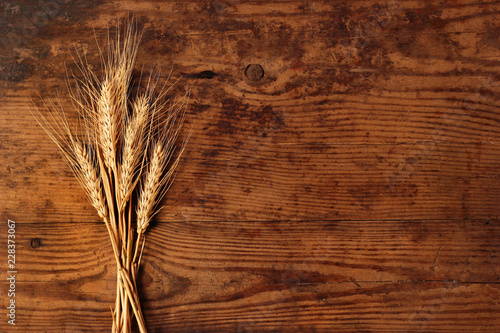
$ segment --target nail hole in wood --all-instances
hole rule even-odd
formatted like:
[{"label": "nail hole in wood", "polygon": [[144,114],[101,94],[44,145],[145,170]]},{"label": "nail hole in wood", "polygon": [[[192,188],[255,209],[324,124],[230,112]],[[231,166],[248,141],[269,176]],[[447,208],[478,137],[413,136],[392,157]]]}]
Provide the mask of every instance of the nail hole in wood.
[{"label": "nail hole in wood", "polygon": [[37,248],[41,247],[42,243],[40,238],[32,238],[30,241],[30,246],[33,248]]},{"label": "nail hole in wood", "polygon": [[245,75],[249,80],[254,81],[259,81],[264,75],[264,71],[261,65],[257,64],[251,64],[247,66],[245,70]]}]

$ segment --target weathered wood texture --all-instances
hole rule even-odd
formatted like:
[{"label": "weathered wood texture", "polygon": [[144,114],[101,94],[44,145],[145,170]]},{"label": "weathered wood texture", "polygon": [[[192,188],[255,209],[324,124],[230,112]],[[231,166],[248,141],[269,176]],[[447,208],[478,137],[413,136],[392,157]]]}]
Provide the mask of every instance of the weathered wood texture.
[{"label": "weathered wood texture", "polygon": [[[175,222],[158,224],[149,236],[143,269],[140,279],[149,326],[153,332],[225,331],[238,332],[275,330],[284,331],[411,331],[499,331],[500,323],[494,319],[500,314],[499,259],[497,250],[500,239],[500,224],[481,221],[439,221],[386,222],[248,222],[197,223]],[[29,224],[20,224],[17,232],[19,236],[19,322],[23,328],[38,332],[50,327],[53,331],[107,330],[109,325],[108,308],[114,297],[114,263],[103,224],[79,223],[77,228],[66,223],[51,224],[41,223],[35,228]]]},{"label": "weathered wood texture", "polygon": [[[152,332],[331,332],[500,332],[500,256],[500,124],[500,3],[496,1],[212,1],[53,1],[40,2],[5,1],[0,8],[0,147],[1,235],[5,235],[7,218],[17,221],[18,253],[18,325],[10,330],[41,332],[109,331],[115,286],[113,259],[105,230],[60,155],[30,115],[27,105],[58,94],[71,119],[75,119],[65,94],[65,63],[73,70],[71,53],[75,45],[94,67],[99,65],[94,31],[100,41],[115,18],[134,14],[145,29],[137,66],[137,83],[142,65],[160,64],[166,78],[174,60],[171,81],[183,76],[173,93],[181,95],[188,84],[192,95],[187,117],[192,135],[176,179],[147,238],[141,281],[145,317]],[[5,310],[7,283],[1,284],[1,305]],[[6,249],[6,236],[1,236],[0,247]],[[261,66],[264,72],[260,79],[257,65]]]}]

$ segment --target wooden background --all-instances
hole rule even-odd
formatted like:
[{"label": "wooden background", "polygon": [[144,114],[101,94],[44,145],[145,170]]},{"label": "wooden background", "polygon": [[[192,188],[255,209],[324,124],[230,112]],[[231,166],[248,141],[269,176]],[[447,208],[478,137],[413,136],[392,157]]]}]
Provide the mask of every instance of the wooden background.
[{"label": "wooden background", "polygon": [[[1,284],[1,331],[40,332],[109,332],[115,289],[115,264],[105,229],[57,150],[30,115],[31,98],[60,96],[66,106],[65,67],[73,68],[71,54],[75,47],[87,55],[90,63],[98,66],[96,37],[100,42],[117,17],[136,16],[145,30],[136,69],[161,65],[165,78],[173,64],[172,79],[182,77],[174,93],[182,94],[189,85],[192,95],[187,117],[193,133],[174,184],[163,202],[165,206],[148,233],[140,283],[144,311],[150,332],[500,332],[500,2],[479,0],[403,1],[130,1],[1,1],[0,98]],[[8,327],[5,308],[7,304],[6,260],[7,218],[17,222],[17,327]]]}]

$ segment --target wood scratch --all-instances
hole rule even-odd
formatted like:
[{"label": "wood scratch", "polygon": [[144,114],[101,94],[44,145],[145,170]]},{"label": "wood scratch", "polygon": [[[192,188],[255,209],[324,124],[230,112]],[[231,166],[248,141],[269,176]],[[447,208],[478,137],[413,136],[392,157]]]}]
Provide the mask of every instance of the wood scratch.
[{"label": "wood scratch", "polygon": [[362,288],[360,284],[352,277],[351,276],[350,281],[354,284],[359,288]]},{"label": "wood scratch", "polygon": [[434,270],[436,266],[437,260],[439,256],[441,249],[442,246],[440,245],[438,249],[432,264],[430,268],[433,270]]}]

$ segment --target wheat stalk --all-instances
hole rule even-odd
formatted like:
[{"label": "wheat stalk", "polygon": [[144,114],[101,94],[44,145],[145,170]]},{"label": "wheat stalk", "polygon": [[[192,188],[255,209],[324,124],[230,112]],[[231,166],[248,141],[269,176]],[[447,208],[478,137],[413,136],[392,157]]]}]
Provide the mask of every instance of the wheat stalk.
[{"label": "wheat stalk", "polygon": [[[84,122],[75,129],[70,126],[60,102],[48,101],[44,103],[48,115],[44,115],[40,109],[35,107],[34,117],[57,145],[82,186],[90,202],[105,223],[110,239],[117,267],[117,292],[112,324],[112,332],[131,332],[131,320],[135,318],[141,332],[147,332],[146,325],[141,309],[138,295],[137,278],[145,242],[145,233],[153,217],[159,210],[154,211],[171,184],[175,170],[188,139],[183,142],[174,159],[175,145],[183,123],[188,95],[172,102],[164,99],[169,89],[162,88],[155,98],[154,91],[159,80],[159,74],[150,75],[146,92],[133,98],[129,94],[133,68],[141,35],[137,30],[135,22],[127,21],[124,26],[117,24],[116,39],[111,41],[108,33],[108,52],[99,51],[105,72],[100,76],[90,70],[86,59],[78,53],[78,67],[81,72],[81,78],[74,77],[76,83],[73,88],[68,82],[69,94],[73,104]],[[137,195],[137,205],[134,216],[133,203]]]}]

